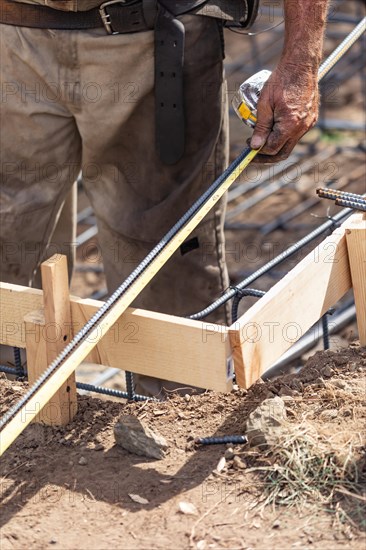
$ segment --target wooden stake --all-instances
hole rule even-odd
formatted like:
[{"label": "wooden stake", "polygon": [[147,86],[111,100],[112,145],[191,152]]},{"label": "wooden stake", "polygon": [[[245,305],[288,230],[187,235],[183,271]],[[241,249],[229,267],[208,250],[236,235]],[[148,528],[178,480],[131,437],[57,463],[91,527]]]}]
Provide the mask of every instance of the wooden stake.
[{"label": "wooden stake", "polygon": [[360,342],[362,346],[366,346],[366,214],[355,214],[352,218],[352,222],[346,231],[346,237],[351,274],[355,301],[358,329]]},{"label": "wooden stake", "polygon": [[[44,316],[32,313],[25,318],[26,342],[28,377],[30,384],[34,383],[47,367],[59,354],[71,338],[71,315],[68,282],[67,261],[65,256],[55,255],[41,265],[42,282],[44,301]],[[39,414],[36,420],[50,425],[65,425],[73,418],[77,410],[77,403],[75,374],[72,373]]]}]

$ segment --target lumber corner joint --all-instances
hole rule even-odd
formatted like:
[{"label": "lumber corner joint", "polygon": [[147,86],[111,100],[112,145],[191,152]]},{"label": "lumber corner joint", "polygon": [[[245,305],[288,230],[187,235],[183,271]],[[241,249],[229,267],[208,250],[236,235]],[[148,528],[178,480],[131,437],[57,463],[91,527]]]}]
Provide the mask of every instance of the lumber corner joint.
[{"label": "lumber corner joint", "polygon": [[[352,216],[306,256],[282,279],[274,286],[230,327],[230,335],[237,383],[246,389],[254,383],[302,336],[353,286],[356,277],[361,278],[360,273],[351,279],[349,253],[346,242],[348,228],[355,233],[353,228],[360,218],[357,214]],[[366,311],[365,297],[359,299],[364,315]],[[366,285],[363,278],[362,284],[358,283],[358,287],[366,291]],[[363,264],[363,277],[365,277],[365,264]],[[357,261],[358,268],[362,265]],[[362,243],[366,243],[364,236]]]}]

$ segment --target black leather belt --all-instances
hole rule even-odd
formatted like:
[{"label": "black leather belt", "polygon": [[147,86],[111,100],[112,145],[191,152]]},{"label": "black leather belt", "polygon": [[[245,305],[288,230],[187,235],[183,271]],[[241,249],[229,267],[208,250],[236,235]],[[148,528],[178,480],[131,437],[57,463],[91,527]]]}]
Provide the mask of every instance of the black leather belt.
[{"label": "black leather belt", "polygon": [[6,24],[36,28],[68,30],[87,29],[104,27],[108,34],[114,34],[143,31],[149,28],[144,18],[142,0],[113,0],[105,2],[99,7],[86,11],[64,11],[37,4],[30,4],[0,0],[0,22]]},{"label": "black leather belt", "polygon": [[[70,30],[85,29],[104,27],[108,34],[131,33],[155,29],[155,102],[156,124],[156,144],[159,156],[164,164],[174,164],[183,156],[185,140],[183,82],[184,46],[185,32],[183,24],[165,7],[156,0],[113,0],[105,2],[98,8],[86,11],[75,12],[58,10],[41,5],[29,4],[0,0],[0,23],[36,28]],[[185,3],[195,5],[205,3],[201,1]]]}]

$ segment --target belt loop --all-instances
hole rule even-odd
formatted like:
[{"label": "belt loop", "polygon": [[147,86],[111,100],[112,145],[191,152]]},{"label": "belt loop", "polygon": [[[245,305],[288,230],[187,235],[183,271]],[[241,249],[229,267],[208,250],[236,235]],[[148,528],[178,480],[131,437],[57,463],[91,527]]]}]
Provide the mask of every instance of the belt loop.
[{"label": "belt loop", "polygon": [[167,10],[159,4],[158,13],[155,24],[155,104],[156,138],[158,153],[163,163],[170,165],[175,164],[183,156],[185,144],[185,129],[183,83],[183,74],[185,31],[183,23],[177,19]]},{"label": "belt loop", "polygon": [[148,28],[149,29],[154,29],[155,25],[155,23],[158,11],[158,5],[157,0],[142,0],[143,17]]}]

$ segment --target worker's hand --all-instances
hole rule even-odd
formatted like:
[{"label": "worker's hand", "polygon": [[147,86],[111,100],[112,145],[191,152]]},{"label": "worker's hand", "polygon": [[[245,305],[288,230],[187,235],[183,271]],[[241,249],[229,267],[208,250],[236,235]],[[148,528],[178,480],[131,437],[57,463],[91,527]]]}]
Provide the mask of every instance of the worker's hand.
[{"label": "worker's hand", "polygon": [[254,149],[262,148],[260,153],[255,157],[255,162],[264,163],[274,163],[287,158],[299,140],[316,122],[318,115],[318,97],[317,74],[313,69],[291,64],[279,64],[263,88],[258,105],[257,123],[249,145]]}]

